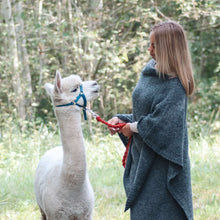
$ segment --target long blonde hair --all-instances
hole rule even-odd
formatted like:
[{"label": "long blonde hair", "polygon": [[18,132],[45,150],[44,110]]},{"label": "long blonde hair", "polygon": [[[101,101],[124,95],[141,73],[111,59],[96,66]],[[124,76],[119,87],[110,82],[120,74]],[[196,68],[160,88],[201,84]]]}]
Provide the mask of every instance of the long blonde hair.
[{"label": "long blonde hair", "polygon": [[187,95],[191,95],[193,93],[195,85],[194,81],[190,51],[189,50],[186,35],[181,25],[173,21],[165,21],[154,26],[151,31],[155,34],[155,44],[156,62],[157,60],[156,68],[160,74],[166,74],[172,77],[178,77],[182,84],[185,89]]}]

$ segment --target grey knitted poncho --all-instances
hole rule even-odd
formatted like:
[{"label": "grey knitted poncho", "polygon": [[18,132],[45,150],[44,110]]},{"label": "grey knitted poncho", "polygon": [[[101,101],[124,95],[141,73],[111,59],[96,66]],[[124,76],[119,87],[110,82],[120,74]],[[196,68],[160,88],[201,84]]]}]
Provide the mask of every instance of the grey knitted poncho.
[{"label": "grey knitted poncho", "polygon": [[[117,115],[120,119],[126,122],[137,122],[138,133],[134,133],[130,147],[124,174],[124,184],[127,200],[125,210],[130,209],[131,220],[172,220],[193,219],[192,196],[191,189],[190,162],[188,152],[188,140],[186,120],[187,102],[187,97],[185,91],[178,78],[159,77],[154,67],[156,62],[152,59],[145,67],[142,72],[138,83],[133,92],[132,98],[133,102],[133,114],[123,114]],[[121,139],[126,147],[128,139],[123,134],[119,134]]]}]

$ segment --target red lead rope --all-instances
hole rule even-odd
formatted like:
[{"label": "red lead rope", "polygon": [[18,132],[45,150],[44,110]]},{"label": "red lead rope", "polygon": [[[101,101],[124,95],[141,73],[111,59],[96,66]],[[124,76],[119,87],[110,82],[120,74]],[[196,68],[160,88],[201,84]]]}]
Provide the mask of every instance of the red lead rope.
[{"label": "red lead rope", "polygon": [[[111,124],[107,122],[102,119],[101,118],[100,116],[96,116],[96,120],[100,122],[101,122],[109,127],[115,128],[119,128],[119,129],[123,128],[126,124],[127,123],[119,123],[115,125]],[[129,138],[128,144],[127,144],[125,152],[123,157],[122,162],[123,167],[125,167],[127,159],[127,157],[128,153],[131,140],[131,138]]]}]

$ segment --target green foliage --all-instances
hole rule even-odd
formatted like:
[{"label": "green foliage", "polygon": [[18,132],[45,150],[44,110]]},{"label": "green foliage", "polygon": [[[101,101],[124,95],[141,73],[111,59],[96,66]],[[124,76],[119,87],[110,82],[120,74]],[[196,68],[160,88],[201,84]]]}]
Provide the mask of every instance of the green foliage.
[{"label": "green foliage", "polygon": [[191,98],[188,109],[188,125],[193,136],[194,137],[213,134],[214,133],[218,134],[220,129],[220,82],[218,78],[216,77],[212,77],[214,78],[211,78],[207,81],[203,81],[199,83],[198,83],[196,92],[192,98]]},{"label": "green foliage", "polygon": [[[28,54],[28,63],[31,74],[31,82],[34,95],[26,98],[26,103],[31,103],[30,115],[27,120],[33,121],[40,117],[44,122],[51,121],[54,116],[43,87],[44,83],[53,81],[55,70],[60,69],[64,76],[74,73],[78,74],[84,79],[96,79],[102,86],[100,100],[94,103],[94,107],[100,110],[99,114],[107,118],[118,112],[131,113],[131,93],[138,79],[141,70],[150,57],[147,51],[149,34],[152,25],[161,20],[172,19],[179,21],[187,31],[196,75],[199,81],[203,78],[209,79],[216,75],[219,77],[219,21],[219,7],[216,0],[208,1],[169,0],[165,2],[161,0],[156,2],[152,1],[137,1],[116,0],[112,1],[104,1],[102,6],[99,1],[81,1],[68,5],[67,1],[61,5],[58,1],[43,2],[42,11],[38,2],[22,1],[23,10],[20,16],[24,23],[24,33],[26,40],[26,46]],[[16,103],[17,95],[14,90],[12,77],[13,73],[11,60],[8,53],[7,28],[2,16],[0,26],[1,34],[0,43],[4,46],[0,48],[0,81],[1,85],[0,94],[1,114],[7,113],[12,114],[16,110]],[[18,73],[23,81],[27,79],[22,77],[22,73]],[[16,3],[12,3],[12,7],[16,8]],[[16,14],[12,15],[16,18]]]}]

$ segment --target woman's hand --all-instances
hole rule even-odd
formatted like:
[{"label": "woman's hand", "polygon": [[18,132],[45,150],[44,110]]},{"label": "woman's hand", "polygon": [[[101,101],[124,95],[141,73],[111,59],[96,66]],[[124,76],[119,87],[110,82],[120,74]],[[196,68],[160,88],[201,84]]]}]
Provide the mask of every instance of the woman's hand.
[{"label": "woman's hand", "polygon": [[[124,135],[129,138],[133,135],[133,133],[130,128],[130,123],[127,123],[124,127],[120,129],[109,127],[108,128],[111,134],[112,135],[113,135],[118,132],[123,134]],[[121,120],[117,117],[114,117],[107,122],[114,125],[115,125],[119,123],[125,123],[125,122]]]},{"label": "woman's hand", "polygon": [[[117,117],[114,117],[107,122],[113,125],[115,125],[119,123],[125,123]],[[113,135],[120,130],[117,128],[108,127],[109,131],[110,131],[111,135]]]},{"label": "woman's hand", "polygon": [[130,138],[133,134],[133,133],[130,128],[130,123],[127,123],[124,127],[119,130],[119,133],[123,133],[123,135],[124,135],[128,138]]}]

